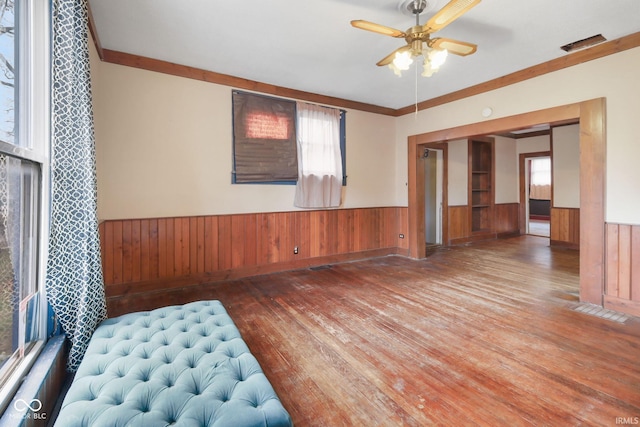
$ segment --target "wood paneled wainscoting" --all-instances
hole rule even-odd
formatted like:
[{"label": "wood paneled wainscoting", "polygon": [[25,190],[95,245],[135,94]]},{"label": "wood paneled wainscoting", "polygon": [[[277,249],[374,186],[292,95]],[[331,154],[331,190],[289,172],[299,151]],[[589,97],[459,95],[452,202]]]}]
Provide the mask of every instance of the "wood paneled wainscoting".
[{"label": "wood paneled wainscoting", "polygon": [[147,293],[223,280],[395,253],[407,254],[408,242],[398,236],[407,234],[407,207],[402,207],[365,208],[200,216],[144,219],[110,220],[100,223],[101,250],[106,293],[110,315],[114,311],[121,312]]},{"label": "wood paneled wainscoting", "polygon": [[449,241],[451,245],[460,244],[476,240],[485,240],[488,238],[495,238],[513,236],[520,234],[519,216],[519,203],[494,204],[493,219],[493,229],[490,233],[484,232],[477,234],[472,231],[469,206],[448,206]]},{"label": "wood paneled wainscoting", "polygon": [[606,227],[606,282],[604,300],[604,306],[611,309],[640,316],[640,225],[628,225],[608,223]]},{"label": "wood paneled wainscoting", "polygon": [[580,249],[580,208],[563,208],[551,207],[550,230],[550,244],[553,246],[559,246],[577,250]]}]

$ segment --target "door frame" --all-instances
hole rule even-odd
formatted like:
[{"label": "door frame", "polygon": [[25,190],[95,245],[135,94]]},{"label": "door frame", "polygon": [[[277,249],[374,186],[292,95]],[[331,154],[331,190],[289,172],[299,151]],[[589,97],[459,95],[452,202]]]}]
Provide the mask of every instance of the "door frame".
[{"label": "door frame", "polygon": [[[526,161],[530,159],[544,157],[549,157],[553,163],[552,152],[550,151],[541,152],[519,153],[519,198],[520,202],[519,215],[519,224],[520,234],[527,234],[527,228],[526,226],[529,220],[527,217],[527,206],[526,206],[528,199],[527,197],[529,193],[526,188],[526,181],[527,183],[526,174],[527,170],[526,165]],[[553,166],[551,172],[551,190],[550,209],[553,205]],[[551,224],[551,217],[549,221]]]},{"label": "door frame", "polygon": [[[423,153],[424,149],[432,149],[442,151],[442,211],[441,226],[442,230],[441,241],[441,245],[449,245],[448,206],[448,144],[444,141],[440,141],[421,144],[416,148],[420,156],[417,160],[419,163],[423,157]],[[421,235],[423,240],[422,245],[423,254],[421,258],[426,256],[425,218],[425,202],[424,198],[425,190],[425,181],[424,166],[416,164],[416,175],[415,179],[420,180],[420,185],[422,193],[422,204],[417,207],[421,220],[418,231]],[[414,239],[409,238],[410,242]]]},{"label": "door frame", "polygon": [[426,254],[424,231],[424,208],[419,207],[424,204],[424,176],[419,171],[419,146],[475,136],[506,132],[542,124],[561,125],[578,122],[580,126],[580,196],[581,200],[580,223],[580,301],[603,305],[605,257],[605,214],[606,126],[606,98],[598,98],[590,100],[481,122],[464,125],[457,127],[408,136],[408,222],[409,256],[413,258],[424,258]]}]

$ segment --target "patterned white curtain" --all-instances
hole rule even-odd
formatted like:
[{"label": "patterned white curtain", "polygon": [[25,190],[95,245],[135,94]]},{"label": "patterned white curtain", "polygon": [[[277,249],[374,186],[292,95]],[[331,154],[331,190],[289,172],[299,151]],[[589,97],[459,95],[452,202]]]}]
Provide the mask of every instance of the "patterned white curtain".
[{"label": "patterned white curtain", "polygon": [[339,207],[341,203],[342,181],[342,162],[340,146],[340,110],[304,103],[297,103],[297,127],[298,165],[299,173],[294,202],[295,206],[305,208],[318,208]]},{"label": "patterned white curtain", "polygon": [[68,370],[76,370],[83,356],[90,338],[98,323],[106,317],[106,305],[100,255],[100,248],[98,231],[94,134],[90,78],[86,0],[53,0],[53,76],[52,107],[53,111],[51,217],[46,285],[49,301],[71,343]]}]

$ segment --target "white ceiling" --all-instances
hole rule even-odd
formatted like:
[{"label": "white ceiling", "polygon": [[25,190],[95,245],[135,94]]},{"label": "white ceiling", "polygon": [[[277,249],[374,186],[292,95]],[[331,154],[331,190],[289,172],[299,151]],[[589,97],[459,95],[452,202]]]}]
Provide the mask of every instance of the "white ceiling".
[{"label": "white ceiling", "polygon": [[[353,28],[350,20],[361,19],[404,30],[414,25],[414,17],[400,6],[403,0],[89,0],[101,48],[148,57],[283,87],[396,109],[413,105],[416,100],[425,101],[567,55],[559,46],[599,34],[611,41],[640,31],[640,0],[485,0],[435,35],[478,44],[478,52],[466,57],[450,55],[441,70],[429,79],[418,75],[416,87],[416,63],[399,78],[388,67],[376,67],[376,62],[403,44],[403,40]],[[428,0],[427,9],[420,19],[422,24],[449,0]]]}]

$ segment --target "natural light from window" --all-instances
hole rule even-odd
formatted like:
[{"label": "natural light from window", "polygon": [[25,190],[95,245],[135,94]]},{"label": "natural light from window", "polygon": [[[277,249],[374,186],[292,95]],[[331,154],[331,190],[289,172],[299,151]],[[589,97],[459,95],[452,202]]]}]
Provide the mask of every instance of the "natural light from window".
[{"label": "natural light from window", "polygon": [[259,112],[252,112],[246,118],[245,123],[246,135],[248,138],[263,139],[270,139],[285,140],[289,138],[290,134],[290,119],[287,117],[271,114]]},{"label": "natural light from window", "polygon": [[27,373],[46,339],[46,310],[43,284],[43,250],[40,237],[44,227],[42,210],[48,203],[42,199],[48,188],[45,183],[47,174],[45,141],[48,141],[49,121],[48,71],[49,67],[48,3],[37,0],[0,0],[0,413]]}]

